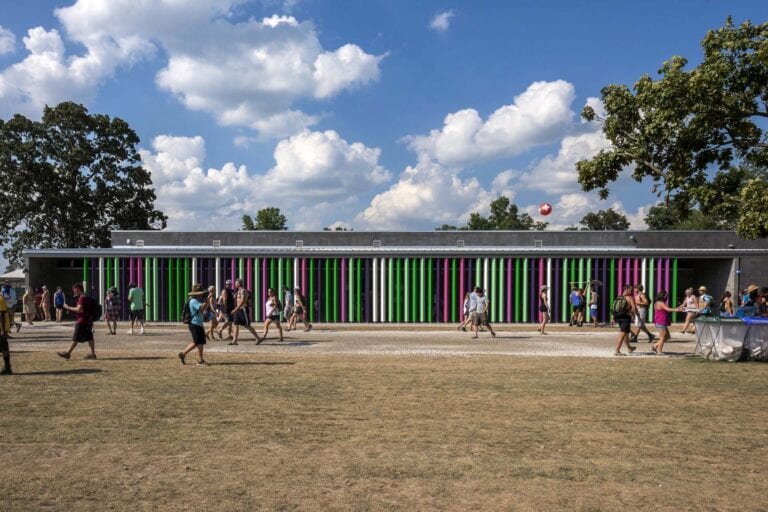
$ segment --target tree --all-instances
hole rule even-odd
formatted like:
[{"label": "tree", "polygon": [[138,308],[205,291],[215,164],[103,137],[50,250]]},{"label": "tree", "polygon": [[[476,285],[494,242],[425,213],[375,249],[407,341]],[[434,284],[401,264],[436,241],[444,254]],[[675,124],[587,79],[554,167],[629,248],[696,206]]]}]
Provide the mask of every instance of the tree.
[{"label": "tree", "polygon": [[[633,91],[623,85],[609,85],[601,90],[606,115],[601,118],[591,106],[584,107],[582,118],[602,122],[604,133],[612,146],[589,159],[578,162],[579,182],[585,191],[598,190],[601,198],[608,197],[608,185],[617,180],[621,172],[633,165],[632,176],[638,183],[648,179],[653,183],[652,191],[662,198],[664,208],[674,207],[686,215],[698,210],[715,219],[716,226],[745,226],[742,220],[746,210],[741,202],[738,167],[764,169],[768,166],[768,137],[760,120],[768,117],[768,23],[754,26],[748,21],[737,28],[729,17],[722,28],[708,32],[702,42],[705,58],[697,67],[686,71],[687,59],[677,56],[664,63],[656,80],[645,74],[634,84]],[[767,236],[768,232],[760,229],[743,230],[738,227],[740,236]],[[750,226],[766,226],[768,221],[754,219]],[[686,205],[674,204],[679,194],[684,194]],[[723,182],[729,185],[730,194],[720,194]],[[763,208],[757,217],[768,216]],[[765,175],[756,179],[765,184]],[[738,192],[734,197],[733,184]]]},{"label": "tree", "polygon": [[154,208],[155,195],[149,172],[141,166],[140,156],[136,148],[139,138],[124,120],[99,114],[89,114],[86,108],[76,103],[65,102],[53,107],[45,107],[41,121],[33,121],[19,114],[6,121],[0,120],[0,199],[0,244],[5,245],[4,256],[13,264],[21,263],[21,251],[28,248],[109,247],[111,239],[110,231],[118,229],[160,229],[166,226],[167,216]]},{"label": "tree", "polygon": [[587,230],[600,231],[604,230],[615,231],[624,231],[630,228],[630,224],[625,215],[615,211],[611,207],[607,210],[601,210],[596,213],[591,212],[584,216],[579,223]]},{"label": "tree", "polygon": [[242,230],[246,231],[261,230],[267,230],[278,231],[287,230],[287,219],[281,212],[279,208],[273,207],[267,207],[258,211],[255,217],[244,214],[242,218]]},{"label": "tree", "polygon": [[520,214],[518,207],[514,204],[505,196],[500,196],[490,203],[490,213],[489,217],[485,217],[479,213],[475,212],[471,213],[466,225],[458,228],[457,227],[445,224],[436,230],[543,230],[547,228],[548,223],[544,222],[534,221],[529,214],[525,213]]}]

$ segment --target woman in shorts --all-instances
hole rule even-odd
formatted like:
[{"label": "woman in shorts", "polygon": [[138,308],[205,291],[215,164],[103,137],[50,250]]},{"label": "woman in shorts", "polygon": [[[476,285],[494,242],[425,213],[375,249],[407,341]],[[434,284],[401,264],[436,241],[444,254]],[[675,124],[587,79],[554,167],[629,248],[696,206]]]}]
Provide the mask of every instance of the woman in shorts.
[{"label": "woman in shorts", "polygon": [[666,303],[668,296],[667,291],[661,291],[656,294],[654,304],[654,322],[658,332],[659,337],[655,344],[650,347],[657,355],[663,355],[663,349],[665,341],[669,338],[669,327],[671,324],[671,313],[681,311],[682,307],[675,309],[669,307]]},{"label": "woman in shorts", "polygon": [[117,290],[115,287],[111,287],[106,294],[104,302],[104,319],[110,335],[116,335],[117,330],[116,325],[119,307],[119,300]]},{"label": "woman in shorts", "polygon": [[695,326],[693,322],[698,315],[699,308],[698,303],[698,299],[693,292],[693,288],[687,288],[685,291],[685,299],[678,307],[678,309],[683,308],[682,311],[686,311],[686,317],[681,334],[687,333],[690,324],[691,329],[690,334],[695,334]]},{"label": "woman in shorts", "polygon": [[217,298],[215,291],[215,286],[208,286],[208,294],[206,298],[206,302],[208,307],[206,314],[206,320],[210,321],[210,327],[206,334],[206,339],[211,340],[215,339],[216,328],[218,323]]},{"label": "woman in shorts", "polygon": [[266,339],[270,326],[274,323],[279,333],[279,341],[284,341],[282,327],[280,321],[280,305],[273,288],[268,288],[268,296],[265,303],[266,319],[264,325],[264,334],[262,338],[258,343]]},{"label": "woman in shorts", "polygon": [[205,313],[208,309],[208,304],[206,300],[207,290],[200,284],[194,284],[191,291],[188,294],[189,307],[191,318],[190,322],[188,326],[192,340],[183,351],[177,354],[181,364],[186,364],[185,359],[186,355],[193,350],[197,348],[198,356],[197,366],[206,366],[207,362],[204,359],[204,347],[206,343],[206,335],[204,327],[204,317]]},{"label": "woman in shorts", "polygon": [[471,293],[467,292],[464,297],[463,308],[463,321],[457,326],[457,330],[464,331],[466,332],[466,327],[471,324],[472,318],[469,309],[470,298],[470,294]]},{"label": "woman in shorts", "polygon": [[551,320],[550,309],[548,298],[548,287],[544,285],[540,287],[539,298],[539,303],[538,310],[540,314],[541,322],[540,326],[537,330],[541,335],[546,335],[545,328],[546,324]]}]

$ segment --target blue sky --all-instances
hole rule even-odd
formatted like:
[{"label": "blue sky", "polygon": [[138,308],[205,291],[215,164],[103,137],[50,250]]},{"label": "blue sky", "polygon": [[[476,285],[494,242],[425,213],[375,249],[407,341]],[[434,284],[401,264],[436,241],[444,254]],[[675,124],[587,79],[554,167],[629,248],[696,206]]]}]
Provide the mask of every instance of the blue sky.
[{"label": "blue sky", "polygon": [[444,223],[462,225],[471,211],[483,211],[494,197],[504,194],[535,217],[537,204],[547,200],[556,207],[548,219],[556,229],[577,223],[587,212],[613,206],[626,213],[636,228],[642,228],[645,212],[654,202],[649,185],[620,180],[607,202],[579,190],[574,163],[606,146],[598,126],[581,122],[578,114],[586,103],[598,106],[599,90],[609,83],[631,84],[644,73],[652,74],[672,55],[685,55],[694,64],[701,58],[700,41],[708,30],[722,26],[727,15],[761,24],[768,16],[766,1],[539,1],[413,2],[401,0],[332,1],[150,0],[2,1],[0,22],[0,114],[4,119],[17,112],[38,118],[43,104],[74,99],[93,111],[123,118],[139,133],[145,166],[152,172],[160,207],[169,217],[169,229],[239,229],[239,217],[269,205],[283,209],[293,230],[343,226],[359,229],[431,229]]}]

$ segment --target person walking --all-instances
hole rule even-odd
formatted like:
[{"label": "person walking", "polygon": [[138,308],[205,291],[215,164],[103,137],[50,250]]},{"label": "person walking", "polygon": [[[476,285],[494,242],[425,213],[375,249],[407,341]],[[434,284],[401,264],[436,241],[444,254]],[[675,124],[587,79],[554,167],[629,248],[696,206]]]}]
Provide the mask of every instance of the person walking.
[{"label": "person walking", "polygon": [[143,289],[136,284],[130,282],[128,295],[130,320],[131,324],[127,334],[134,334],[134,328],[137,323],[140,327],[140,334],[145,334],[144,314],[145,306],[145,298]]},{"label": "person walking", "polygon": [[236,290],[236,305],[232,312],[234,320],[234,334],[233,341],[228,345],[238,345],[238,340],[240,327],[247,329],[254,337],[259,345],[260,339],[258,334],[251,325],[250,317],[251,305],[251,298],[250,291],[245,288],[242,279],[238,278],[235,282]]},{"label": "person walking", "polygon": [[671,312],[682,311],[682,307],[675,309],[670,308],[666,303],[668,298],[668,293],[665,291],[661,291],[655,295],[654,306],[654,323],[658,331],[659,335],[658,341],[651,346],[652,351],[658,355],[663,355],[663,350],[665,342],[669,339],[669,327],[671,324]]},{"label": "person walking", "polygon": [[540,287],[539,298],[539,304],[538,309],[541,321],[540,326],[536,329],[542,335],[546,335],[545,328],[547,324],[551,319],[551,311],[548,298],[548,286],[543,285]]},{"label": "person walking", "polygon": [[569,300],[572,307],[572,313],[570,321],[568,326],[578,326],[580,327],[583,320],[583,296],[580,289],[574,286],[570,295]]},{"label": "person walking", "polygon": [[625,355],[621,350],[622,345],[626,344],[628,352],[631,353],[635,351],[635,347],[630,345],[629,338],[631,330],[630,327],[633,314],[637,314],[637,309],[634,298],[632,285],[625,285],[622,291],[622,295],[615,299],[612,308],[612,313],[615,321],[618,325],[619,329],[614,355]]},{"label": "person walking", "polygon": [[473,338],[478,338],[478,329],[482,326],[486,326],[494,339],[496,335],[489,321],[489,314],[490,300],[486,297],[483,289],[478,287],[475,291],[477,296],[475,318],[473,322]]},{"label": "person walking", "polygon": [[110,335],[117,335],[117,321],[119,314],[119,296],[116,287],[111,287],[106,294],[104,302],[104,319]]},{"label": "person walking", "polygon": [[12,375],[12,371],[8,339],[8,335],[12,324],[12,319],[10,310],[3,294],[0,294],[0,354],[2,354],[3,362],[3,367],[0,371],[0,375]]},{"label": "person walking", "polygon": [[706,316],[710,316],[712,313],[712,309],[713,297],[708,294],[707,288],[703,284],[697,289],[700,294],[698,301],[698,311],[700,315]]},{"label": "person walking", "polygon": [[56,315],[56,323],[61,323],[63,315],[64,308],[63,307],[66,301],[65,295],[63,291],[61,286],[57,286],[53,298],[53,302]]},{"label": "person walking", "polygon": [[595,285],[591,285],[590,291],[591,289],[589,304],[590,311],[590,315],[593,321],[593,327],[598,328],[598,303],[599,295]]},{"label": "person walking", "polygon": [[15,309],[17,301],[17,297],[15,289],[11,285],[10,281],[5,281],[0,289],[0,292],[5,300],[9,313],[11,323],[15,328],[16,332],[20,331],[22,324],[15,321]]},{"label": "person walking", "polygon": [[272,288],[268,288],[268,296],[265,303],[266,317],[264,324],[264,333],[263,338],[256,343],[259,344],[265,340],[266,340],[270,326],[274,323],[279,333],[279,341],[284,341],[282,327],[280,323],[280,303],[276,296],[275,292]]},{"label": "person walking", "polygon": [[472,318],[469,310],[470,296],[470,292],[466,292],[464,297],[463,306],[463,319],[461,323],[457,326],[457,330],[466,332],[466,326],[471,324]]},{"label": "person walking", "polygon": [[235,294],[232,288],[232,280],[226,280],[225,285],[221,292],[218,302],[224,314],[225,319],[220,328],[217,332],[220,339],[223,339],[223,334],[224,329],[228,329],[228,340],[234,339],[233,338],[232,328],[234,319],[232,313],[235,307]]},{"label": "person walking", "polygon": [[46,284],[42,288],[42,292],[40,304],[44,321],[46,322],[51,321],[51,310],[50,312],[51,304],[51,295]]},{"label": "person walking", "polygon": [[733,303],[732,296],[730,291],[725,291],[721,299],[720,304],[720,312],[721,316],[734,316],[734,308]]},{"label": "person walking", "polygon": [[640,332],[644,332],[648,337],[648,342],[653,343],[654,339],[654,335],[650,332],[645,323],[648,313],[648,306],[650,305],[650,301],[644,291],[644,288],[642,284],[637,284],[634,288],[634,296],[637,309],[637,313],[634,318],[634,326],[637,330],[632,332],[630,339],[631,342],[636,343]]},{"label": "person walking", "polygon": [[294,290],[294,306],[293,313],[289,321],[289,325],[292,329],[296,329],[297,320],[301,319],[304,325],[304,332],[309,332],[313,326],[307,320],[307,316],[306,297],[301,294],[300,288],[296,287]]},{"label": "person walking", "polygon": [[32,320],[36,318],[37,314],[36,307],[34,301],[34,293],[32,288],[28,287],[25,289],[25,293],[22,298],[22,303],[25,321],[30,325],[34,325]]},{"label": "person walking", "polygon": [[205,316],[210,322],[210,327],[208,331],[206,331],[206,339],[213,340],[215,339],[214,333],[215,334],[219,316],[218,314],[215,289],[215,286],[208,286],[208,293],[205,298],[207,305],[207,310]]},{"label": "person walking", "polygon": [[178,353],[177,355],[182,365],[186,364],[185,357],[193,350],[197,349],[198,355],[197,366],[208,366],[204,358],[204,349],[206,342],[206,337],[204,327],[204,314],[207,310],[209,306],[205,299],[207,292],[202,285],[195,283],[188,295],[188,305],[190,317],[190,321],[188,327],[191,337],[191,341],[184,350]]},{"label": "person walking", "polygon": [[290,320],[293,312],[294,297],[287,285],[283,285],[283,318],[288,324],[286,331],[291,331],[291,324]]},{"label": "person walking", "polygon": [[91,352],[83,358],[86,359],[96,359],[95,348],[95,342],[93,333],[94,311],[94,306],[95,300],[90,297],[86,294],[82,283],[78,282],[73,284],[72,289],[73,294],[76,300],[76,306],[73,307],[65,304],[64,308],[75,313],[75,325],[73,334],[72,343],[67,351],[63,351],[57,352],[57,355],[67,360],[71,358],[72,353],[79,343],[88,343]]}]

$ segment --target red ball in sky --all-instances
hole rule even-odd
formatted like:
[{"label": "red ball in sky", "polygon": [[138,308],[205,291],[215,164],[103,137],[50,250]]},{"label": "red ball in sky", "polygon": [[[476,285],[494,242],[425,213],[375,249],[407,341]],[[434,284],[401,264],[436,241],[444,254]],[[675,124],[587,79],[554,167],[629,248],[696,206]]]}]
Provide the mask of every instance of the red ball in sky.
[{"label": "red ball in sky", "polygon": [[539,213],[544,216],[551,214],[552,210],[552,205],[549,203],[544,203],[540,204],[539,209]]}]

